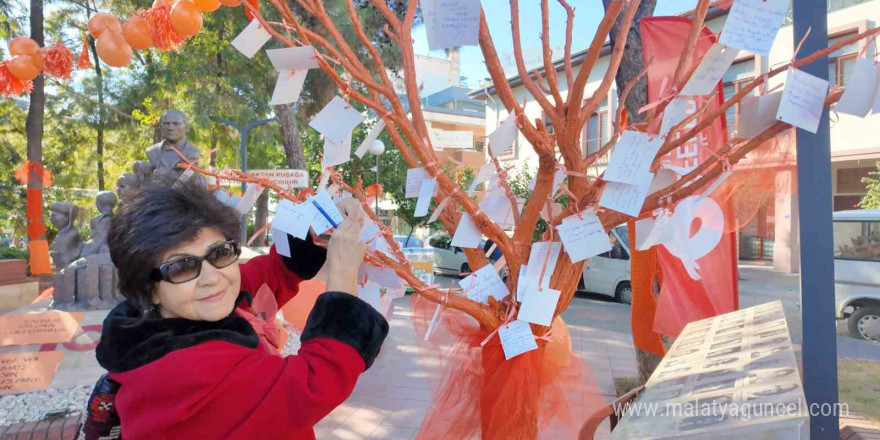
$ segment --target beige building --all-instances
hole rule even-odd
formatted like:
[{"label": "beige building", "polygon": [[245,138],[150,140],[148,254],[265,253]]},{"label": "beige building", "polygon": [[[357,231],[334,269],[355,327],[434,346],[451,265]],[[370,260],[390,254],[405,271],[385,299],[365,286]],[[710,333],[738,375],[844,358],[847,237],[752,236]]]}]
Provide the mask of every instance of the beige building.
[{"label": "beige building", "polygon": [[[778,197],[760,208],[756,217],[739,232],[740,260],[761,260],[771,262],[777,271],[796,272],[798,268],[798,235],[796,171],[793,164],[777,164],[776,190],[778,194],[796,194],[791,197]],[[880,124],[880,115],[873,115],[863,119],[846,115],[832,115],[831,142],[833,196],[834,210],[852,209],[867,191],[860,179],[876,168],[876,163],[880,158],[880,137],[873,134]],[[728,98],[751,79],[791,60],[794,46],[791,22],[786,19],[768,58],[742,51],[723,79],[725,94]],[[880,0],[827,0],[829,37],[831,43],[877,26],[880,21]],[[592,153],[607,141],[613,129],[612,116],[618,107],[617,90],[613,88],[607,99],[590,119],[584,128],[583,144],[584,154]],[[845,86],[859,53],[865,48],[867,56],[874,56],[877,48],[862,41],[839,50],[830,56],[828,65],[831,85]],[[490,85],[472,93],[470,97],[486,100],[486,132],[491,133],[508,114]],[[520,135],[512,149],[500,158],[503,162],[516,164],[517,169],[537,163],[537,158],[528,142]],[[591,73],[586,88],[587,96],[598,87],[607,69],[610,46],[606,44],[600,59]],[[727,12],[711,7],[706,25],[716,34],[723,29]],[[543,117],[540,106],[529,98],[524,110],[529,119]],[[508,78],[519,101],[528,95],[517,75]],[[739,106],[728,111],[728,126],[732,134],[737,128]],[[585,50],[572,55],[575,70],[579,69],[585,55]],[[567,91],[565,75],[560,74],[559,79],[563,97]],[[770,88],[784,82],[784,74],[771,79]],[[595,164],[601,170],[607,163],[607,157]],[[558,61],[556,68],[561,71],[562,64]]]}]

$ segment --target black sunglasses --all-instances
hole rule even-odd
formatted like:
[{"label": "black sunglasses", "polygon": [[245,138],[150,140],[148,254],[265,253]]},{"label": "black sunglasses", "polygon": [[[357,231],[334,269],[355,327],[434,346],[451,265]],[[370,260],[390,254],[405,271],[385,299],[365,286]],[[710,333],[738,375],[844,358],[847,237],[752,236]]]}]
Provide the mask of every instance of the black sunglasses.
[{"label": "black sunglasses", "polygon": [[209,248],[204,256],[200,257],[192,256],[186,256],[174,259],[160,265],[159,267],[152,269],[150,276],[153,281],[166,281],[173,284],[178,284],[190,281],[200,276],[203,261],[207,261],[213,266],[218,269],[226,267],[238,260],[241,252],[240,245],[234,240],[230,240],[225,242],[214,245]]}]

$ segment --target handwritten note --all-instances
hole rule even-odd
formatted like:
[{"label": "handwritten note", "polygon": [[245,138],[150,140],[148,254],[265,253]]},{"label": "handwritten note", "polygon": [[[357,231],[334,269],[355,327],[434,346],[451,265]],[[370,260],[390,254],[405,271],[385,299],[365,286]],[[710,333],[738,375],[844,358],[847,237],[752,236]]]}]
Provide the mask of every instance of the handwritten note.
[{"label": "handwritten note", "polygon": [[248,58],[252,58],[272,37],[262,26],[258,20],[254,19],[250,23],[236,38],[231,41],[231,45]]},{"label": "handwritten note", "polygon": [[240,213],[243,215],[248,213],[252,208],[261,194],[263,193],[264,188],[260,185],[251,183],[249,184],[245,193],[239,201],[235,208]]},{"label": "handwritten note", "polygon": [[857,60],[847,84],[843,95],[835,108],[837,112],[865,118],[871,111],[875,96],[877,95],[879,77],[878,72],[872,59],[861,57]]},{"label": "handwritten note", "polygon": [[546,289],[541,290],[533,288],[525,292],[525,296],[517,315],[516,319],[550,327],[553,317],[560,295],[560,290]]},{"label": "handwritten note", "polygon": [[322,160],[322,167],[325,168],[338,165],[349,161],[351,153],[352,132],[348,132],[343,142],[338,144],[334,142],[329,138],[325,137],[324,142],[324,152]]},{"label": "handwritten note", "polygon": [[431,178],[429,172],[424,168],[411,168],[407,170],[405,193],[405,198],[414,198],[418,197],[421,190],[422,184],[424,181]]},{"label": "handwritten note", "polygon": [[674,98],[667,106],[663,113],[663,117],[659,134],[661,136],[667,133],[674,127],[683,121],[687,117],[689,106],[693,105],[693,101],[683,98]]},{"label": "handwritten note", "polygon": [[291,253],[289,245],[288,237],[286,233],[275,228],[273,221],[273,226],[271,229],[271,234],[274,245],[277,253],[287,257],[291,257]]},{"label": "handwritten note", "polygon": [[461,280],[460,285],[467,297],[473,300],[484,304],[488,304],[488,297],[493,297],[497,300],[501,300],[510,293],[503,281],[492,265],[487,265]]},{"label": "handwritten note", "polygon": [[344,143],[355,127],[362,122],[364,118],[362,114],[338,96],[335,96],[308,124],[313,128],[336,144],[340,144]]},{"label": "handwritten note", "polygon": [[301,46],[299,47],[290,47],[278,49],[270,49],[265,52],[276,71],[308,70],[319,67],[313,46]]},{"label": "handwritten note", "polygon": [[716,88],[719,82],[733,63],[739,51],[735,49],[716,43],[709,50],[703,58],[699,65],[681,92],[681,96],[699,96],[711,94]]},{"label": "handwritten note", "polygon": [[510,113],[507,117],[489,136],[489,149],[492,157],[496,157],[505,153],[512,145],[515,142],[518,132],[515,113]]},{"label": "handwritten note", "polygon": [[341,214],[329,194],[326,190],[321,190],[314,196],[309,196],[307,200],[302,206],[307,206],[313,209],[315,213],[311,220],[311,225],[315,232],[320,235],[329,229],[334,228],[344,220]]},{"label": "handwritten note", "polygon": [[628,215],[634,217],[638,216],[643,205],[653,179],[653,174],[647,173],[641,177],[641,183],[636,185],[617,182],[606,182],[604,190],[600,199],[599,205]]},{"label": "handwritten note", "polygon": [[485,213],[488,217],[500,227],[506,229],[514,226],[513,207],[510,200],[502,190],[498,187],[499,191],[492,191],[485,196],[484,200],[480,202],[479,206],[481,211]]},{"label": "handwritten note", "polygon": [[478,248],[480,244],[481,233],[476,226],[471,217],[468,213],[462,213],[461,218],[455,232],[451,245],[463,248]]},{"label": "handwritten note", "polygon": [[778,91],[767,95],[747,97],[741,102],[740,119],[737,135],[738,137],[749,138],[757,136],[776,122],[776,117],[782,98],[782,91]]},{"label": "handwritten note", "polygon": [[565,218],[557,228],[564,247],[572,262],[578,262],[611,250],[611,246],[608,236],[596,214],[591,209],[581,213],[581,217],[574,215]]},{"label": "handwritten note", "polygon": [[296,204],[284,198],[276,207],[275,217],[272,223],[272,228],[304,240],[308,234],[309,226],[314,215],[313,211],[305,208],[301,205]]},{"label": "handwritten note", "polygon": [[0,346],[15,345],[24,345],[69,342],[79,327],[78,323],[82,318],[82,313],[71,313],[56,311],[51,312],[7,315],[0,316]]},{"label": "handwritten note", "polygon": [[381,133],[385,126],[384,120],[380,119],[372,128],[364,140],[360,145],[355,152],[355,154],[358,158],[362,158],[373,144]]},{"label": "handwritten note", "polygon": [[277,105],[293,103],[297,102],[301,94],[308,70],[298,70],[296,71],[279,71],[276,83],[269,105]]},{"label": "handwritten note", "polygon": [[380,268],[370,265],[362,264],[359,269],[358,280],[363,280],[365,277],[371,282],[377,283],[381,286],[386,288],[390,291],[401,289],[403,289],[404,286],[394,270],[389,268]]},{"label": "handwritten note", "polygon": [[470,45],[474,46],[478,44],[478,35],[481,5],[479,0],[422,0],[421,4],[425,19],[428,38],[429,48],[433,50]]},{"label": "handwritten note", "polygon": [[663,143],[663,138],[646,134],[633,131],[625,131],[614,146],[609,164],[603,176],[603,181],[616,182],[636,185],[642,182],[644,175],[648,173],[653,160]]},{"label": "handwritten note", "polygon": [[791,0],[736,0],[731,8],[718,43],[731,47],[745,50],[768,58],[771,47],[788,11]]},{"label": "handwritten note", "polygon": [[0,394],[15,393],[45,389],[49,386],[65,354],[64,350],[48,352],[18,353],[0,354]]},{"label": "handwritten note", "polygon": [[437,178],[431,178],[423,180],[414,212],[414,217],[423,217],[427,215],[430,204],[437,187]]},{"label": "handwritten note", "polygon": [[507,324],[502,324],[498,329],[499,338],[505,355],[506,361],[521,354],[538,348],[534,335],[528,322],[519,320],[515,320]]},{"label": "handwritten note", "polygon": [[829,88],[829,82],[796,69],[789,69],[781,101],[777,115],[777,119],[813,133],[816,133],[824,108],[824,101]]},{"label": "handwritten note", "polygon": [[542,282],[548,282],[556,266],[562,246],[562,242],[545,242],[534,242],[530,251],[526,275]]}]

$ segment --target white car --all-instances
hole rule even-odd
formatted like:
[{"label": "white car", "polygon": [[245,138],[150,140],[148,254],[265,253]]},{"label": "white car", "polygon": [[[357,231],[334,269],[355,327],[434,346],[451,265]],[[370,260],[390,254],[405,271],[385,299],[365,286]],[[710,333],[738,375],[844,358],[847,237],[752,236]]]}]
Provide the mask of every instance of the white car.
[{"label": "white car", "polygon": [[619,302],[626,304],[632,304],[631,269],[627,225],[623,224],[611,230],[609,234],[613,244],[612,250],[588,259],[582,278],[582,290],[589,292],[601,294],[612,297]]},{"label": "white car", "polygon": [[850,335],[855,338],[876,342],[880,342],[880,210],[852,210],[833,213],[833,232],[836,314],[837,319],[846,319]]},{"label": "white car", "polygon": [[[451,245],[452,238],[445,234],[440,234],[429,237],[426,248],[433,248],[433,270],[435,275],[458,276],[462,273],[466,273],[471,271],[465,255],[461,248],[457,247]],[[485,245],[485,240],[481,240],[479,249],[483,249]],[[494,263],[495,259],[490,257],[490,262]]]}]

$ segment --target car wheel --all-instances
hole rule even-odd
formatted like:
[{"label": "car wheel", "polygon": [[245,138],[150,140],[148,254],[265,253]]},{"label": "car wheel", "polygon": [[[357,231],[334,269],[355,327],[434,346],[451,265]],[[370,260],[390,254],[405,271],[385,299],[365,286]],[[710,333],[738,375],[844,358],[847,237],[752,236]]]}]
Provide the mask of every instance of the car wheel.
[{"label": "car wheel", "polygon": [[880,306],[875,306],[864,306],[857,309],[849,318],[849,327],[850,335],[855,338],[875,342],[880,342]]},{"label": "car wheel", "polygon": [[463,263],[460,270],[460,274],[469,273],[471,272],[471,270],[468,263]]},{"label": "car wheel", "polygon": [[618,284],[615,293],[615,301],[625,304],[632,304],[632,293],[631,282],[625,281]]}]

